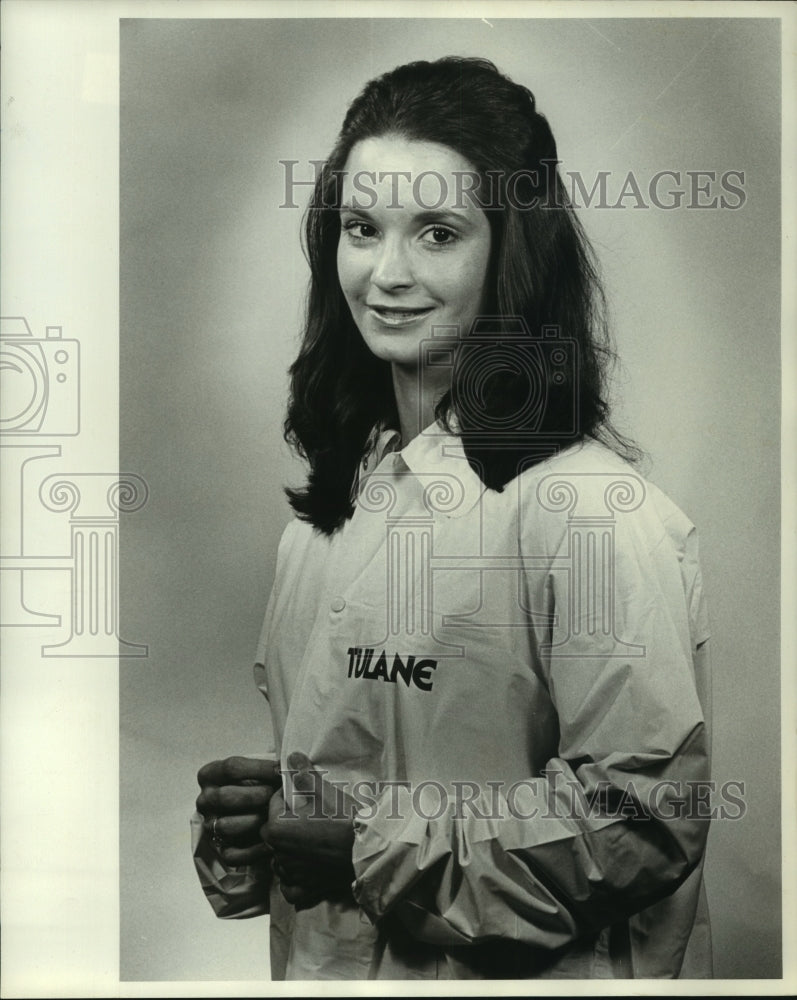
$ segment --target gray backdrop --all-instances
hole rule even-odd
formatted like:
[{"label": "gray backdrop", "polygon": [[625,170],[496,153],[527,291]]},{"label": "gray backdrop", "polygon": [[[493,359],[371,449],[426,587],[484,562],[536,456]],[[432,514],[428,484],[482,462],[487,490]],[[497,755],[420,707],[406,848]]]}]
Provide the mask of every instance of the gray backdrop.
[{"label": "gray backdrop", "polygon": [[188,830],[198,765],[217,756],[263,750],[265,713],[250,679],[253,652],[272,578],[277,541],[289,514],[280,488],[301,473],[281,441],[287,367],[295,353],[307,270],[299,246],[300,211],[277,208],[283,200],[281,159],[324,159],[349,102],[367,79],[401,62],[450,54],[484,55],[533,91],[552,124],[565,170],[579,170],[590,186],[600,170],[609,171],[610,204],[616,200],[629,170],[645,185],[659,170],[745,171],[745,204],[737,210],[640,208],[586,209],[581,215],[603,263],[622,368],[616,387],[618,421],[651,455],[648,473],[698,524],[714,636],[715,778],[745,781],[747,812],[742,820],[713,825],[707,869],[719,977],[780,976],[779,713],[779,250],[780,81],[778,21],[683,19],[671,20],[131,20],[121,24],[121,469],[143,475],[151,490],[148,506],[122,524],[122,634],[150,644],[149,659],[121,661],[121,832],[122,980],[247,979],[268,977],[266,920],[220,923],[202,896],[191,863]]}]

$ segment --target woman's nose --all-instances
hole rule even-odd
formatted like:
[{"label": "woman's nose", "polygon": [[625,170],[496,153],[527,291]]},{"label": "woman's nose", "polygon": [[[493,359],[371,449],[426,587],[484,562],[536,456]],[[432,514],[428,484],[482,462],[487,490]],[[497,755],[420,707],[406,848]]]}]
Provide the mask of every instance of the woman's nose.
[{"label": "woman's nose", "polygon": [[381,289],[386,290],[405,287],[409,287],[414,284],[414,278],[407,250],[402,240],[387,238],[379,245],[371,274],[371,281]]}]

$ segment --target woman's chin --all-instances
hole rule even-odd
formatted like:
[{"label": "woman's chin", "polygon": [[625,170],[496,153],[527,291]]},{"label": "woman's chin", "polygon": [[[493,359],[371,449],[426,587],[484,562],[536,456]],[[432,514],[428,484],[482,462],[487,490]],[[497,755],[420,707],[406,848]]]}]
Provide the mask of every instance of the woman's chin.
[{"label": "woman's chin", "polygon": [[424,358],[428,341],[429,331],[425,329],[422,333],[414,332],[402,331],[370,331],[364,339],[371,353],[378,358],[395,366],[412,370],[418,369],[424,362]]}]

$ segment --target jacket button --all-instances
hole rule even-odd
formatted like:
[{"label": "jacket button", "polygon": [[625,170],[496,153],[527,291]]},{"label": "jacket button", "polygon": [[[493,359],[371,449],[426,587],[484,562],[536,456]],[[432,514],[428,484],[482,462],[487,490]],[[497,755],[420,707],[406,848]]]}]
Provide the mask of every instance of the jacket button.
[{"label": "jacket button", "polygon": [[345,600],[341,597],[335,597],[331,602],[330,607],[333,612],[341,612],[345,609],[346,605]]}]

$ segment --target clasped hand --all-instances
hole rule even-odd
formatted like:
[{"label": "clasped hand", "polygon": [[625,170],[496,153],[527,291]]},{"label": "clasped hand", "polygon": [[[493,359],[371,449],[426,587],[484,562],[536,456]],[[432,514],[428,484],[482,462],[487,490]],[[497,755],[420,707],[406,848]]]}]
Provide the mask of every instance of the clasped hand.
[{"label": "clasped hand", "polygon": [[202,790],[195,803],[220,859],[229,866],[261,865],[265,868],[270,862],[285,899],[299,910],[313,906],[322,900],[351,898],[351,884],[354,878],[352,859],[354,806],[352,799],[323,780],[303,754],[292,754],[287,761],[293,778],[289,803],[285,799],[278,762],[242,757],[233,757],[205,765],[197,775]]}]

